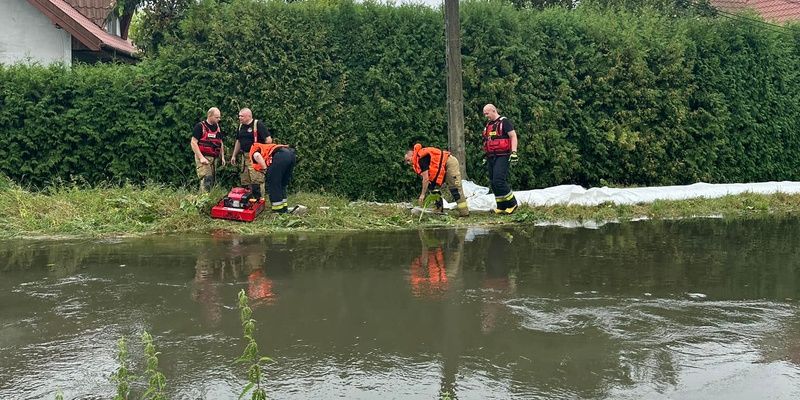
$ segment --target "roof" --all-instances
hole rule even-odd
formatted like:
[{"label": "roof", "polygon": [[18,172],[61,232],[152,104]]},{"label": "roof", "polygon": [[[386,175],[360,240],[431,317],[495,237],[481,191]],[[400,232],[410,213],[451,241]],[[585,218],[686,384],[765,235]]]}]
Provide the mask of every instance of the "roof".
[{"label": "roof", "polygon": [[[130,42],[107,32],[88,18],[79,12],[64,0],[26,0],[39,10],[55,24],[63,29],[88,48],[94,51],[107,50],[119,52],[132,57],[138,50]],[[76,2],[96,2],[100,0],[68,0]]]},{"label": "roof", "polygon": [[710,4],[714,7],[722,11],[734,13],[742,11],[746,9],[750,9],[758,13],[763,18],[768,21],[783,23],[784,22],[800,20],[800,0],[709,0]]},{"label": "roof", "polygon": [[69,4],[77,11],[86,17],[98,26],[103,27],[106,20],[116,4],[116,0],[64,0]]}]

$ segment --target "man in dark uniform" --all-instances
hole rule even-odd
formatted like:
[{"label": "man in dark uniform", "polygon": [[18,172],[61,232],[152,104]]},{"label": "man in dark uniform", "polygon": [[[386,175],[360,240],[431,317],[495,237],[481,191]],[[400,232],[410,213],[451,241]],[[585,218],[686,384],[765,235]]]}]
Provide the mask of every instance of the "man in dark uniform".
[{"label": "man in dark uniform", "polygon": [[[266,172],[269,195],[272,211],[276,213],[283,213],[290,212],[288,205],[288,186],[291,180],[294,167],[296,163],[295,150],[286,145],[270,143],[271,144],[254,144],[250,150],[249,157],[255,171]],[[292,208],[291,213],[300,212],[298,207]]]},{"label": "man in dark uniform", "polygon": [[248,108],[243,108],[239,113],[238,117],[240,124],[236,136],[236,140],[232,156],[230,162],[235,166],[239,153],[243,154],[242,168],[240,174],[241,185],[250,187],[255,199],[263,198],[265,177],[263,173],[253,169],[252,165],[247,159],[251,146],[255,143],[260,143],[265,144],[272,143],[272,138],[270,133],[262,121],[253,119],[252,111]]},{"label": "man in dark uniform", "polygon": [[517,154],[517,136],[511,121],[504,117],[500,116],[495,106],[491,104],[486,104],[483,109],[483,113],[489,121],[486,125],[482,135],[483,139],[483,147],[492,191],[496,199],[496,205],[495,214],[511,214],[517,209],[517,203],[508,181],[508,176],[511,163],[515,163],[518,159]]}]

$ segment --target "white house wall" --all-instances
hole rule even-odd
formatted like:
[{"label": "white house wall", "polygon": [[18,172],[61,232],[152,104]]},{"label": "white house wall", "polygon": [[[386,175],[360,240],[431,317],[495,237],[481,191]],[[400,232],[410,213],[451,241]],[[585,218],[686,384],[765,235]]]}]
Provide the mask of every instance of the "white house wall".
[{"label": "white house wall", "polygon": [[0,63],[4,64],[25,63],[35,63],[48,64],[60,62],[70,66],[72,50],[70,34],[56,27],[49,19],[26,0],[0,0],[4,5],[4,12],[0,13]]}]

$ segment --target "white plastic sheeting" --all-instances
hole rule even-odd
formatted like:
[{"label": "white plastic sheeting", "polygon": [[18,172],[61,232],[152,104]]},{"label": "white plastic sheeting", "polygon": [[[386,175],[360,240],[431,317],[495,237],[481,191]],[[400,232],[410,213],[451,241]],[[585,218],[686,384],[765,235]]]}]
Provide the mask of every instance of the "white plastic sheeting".
[{"label": "white plastic sheeting", "polygon": [[[542,189],[519,191],[514,192],[519,203],[535,206],[558,205],[583,205],[592,206],[604,203],[625,204],[650,203],[659,200],[680,200],[696,198],[716,198],[724,196],[749,192],[763,194],[786,193],[800,193],[800,182],[782,181],[784,182],[773,182],[724,184],[695,183],[691,185],[631,188],[613,188],[605,187],[586,189],[577,185],[563,185]],[[489,193],[489,189],[465,180],[463,186],[470,211],[489,211],[494,209],[496,204],[494,195]],[[455,207],[455,203],[445,202],[445,207],[451,209]]]}]

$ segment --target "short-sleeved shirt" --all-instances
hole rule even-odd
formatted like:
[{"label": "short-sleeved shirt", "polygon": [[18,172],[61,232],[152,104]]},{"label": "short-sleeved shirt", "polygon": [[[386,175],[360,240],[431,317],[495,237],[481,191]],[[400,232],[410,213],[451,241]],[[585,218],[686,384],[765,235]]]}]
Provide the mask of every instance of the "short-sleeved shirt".
[{"label": "short-sleeved shirt", "polygon": [[[192,136],[198,140],[201,140],[203,135],[203,130],[202,126],[205,125],[210,131],[214,132],[219,128],[218,124],[210,124],[206,121],[201,121],[194,126]],[[220,132],[217,138],[224,139],[224,133]]]},{"label": "short-sleeved shirt", "polygon": [[[514,127],[512,123],[508,118],[498,117],[499,118],[503,118],[501,119],[502,127],[502,131],[506,136],[510,132],[514,130]],[[496,124],[497,120],[496,120],[495,120],[491,122]]]},{"label": "short-sleeved shirt", "polygon": [[[253,122],[246,125],[242,124],[237,134],[236,138],[240,144],[240,150],[245,153],[249,153],[251,147],[253,143]],[[266,143],[267,138],[272,136],[262,121],[258,120],[257,123],[258,143]]]}]

